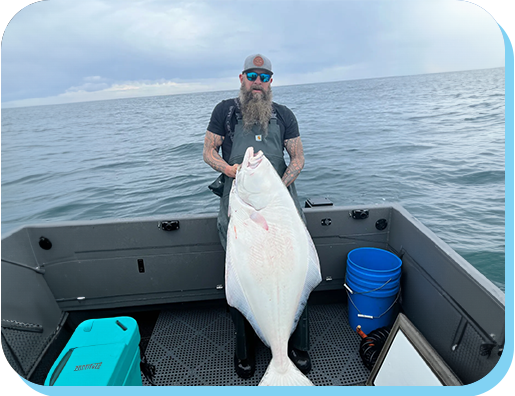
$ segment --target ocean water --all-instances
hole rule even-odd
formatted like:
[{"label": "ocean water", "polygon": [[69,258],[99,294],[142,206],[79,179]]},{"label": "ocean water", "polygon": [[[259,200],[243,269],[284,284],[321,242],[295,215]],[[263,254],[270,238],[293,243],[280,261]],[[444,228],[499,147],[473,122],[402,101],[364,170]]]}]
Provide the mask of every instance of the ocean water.
[{"label": "ocean water", "polygon": [[[301,202],[310,197],[325,196],[338,205],[366,207],[397,201],[504,291],[505,223],[505,183],[504,68],[493,69],[291,86],[274,86],[274,100],[291,108],[297,116],[305,153],[306,165],[296,183]],[[151,97],[2,110],[1,149],[1,205],[2,236],[26,224],[74,220],[126,218],[189,213],[216,213],[219,199],[206,188],[218,175],[202,160],[203,140],[212,109],[220,100],[236,96],[238,86],[234,91]]]}]

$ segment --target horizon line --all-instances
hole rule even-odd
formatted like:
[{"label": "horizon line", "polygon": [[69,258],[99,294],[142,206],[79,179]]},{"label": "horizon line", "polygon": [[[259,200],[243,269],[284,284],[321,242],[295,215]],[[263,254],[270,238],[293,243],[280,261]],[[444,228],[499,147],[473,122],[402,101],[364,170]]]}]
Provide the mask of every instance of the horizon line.
[{"label": "horizon line", "polygon": [[[188,95],[206,93],[210,93],[236,91],[239,87],[232,89],[211,90],[194,92],[171,93],[158,95],[147,95],[118,98],[98,99],[78,101],[74,101],[62,103],[44,104],[39,104],[20,106],[4,107],[4,104],[8,104],[16,101],[4,102],[0,103],[0,109],[3,110],[26,108],[48,106],[56,106],[76,104],[107,101],[122,100],[145,98],[171,96]],[[381,79],[397,78],[417,76],[439,74],[452,73],[467,72],[485,70],[489,70],[505,68],[505,65],[502,66],[476,69],[456,70],[427,73],[421,73],[401,75],[396,75],[376,77],[356,78],[352,78],[341,80],[319,82],[299,83],[301,84],[274,85],[277,87],[283,87],[302,86],[320,84],[328,84],[349,81],[355,81]],[[51,97],[35,98],[21,99],[17,101],[29,100],[43,100]],[[91,91],[94,92],[101,92],[99,91]]]}]

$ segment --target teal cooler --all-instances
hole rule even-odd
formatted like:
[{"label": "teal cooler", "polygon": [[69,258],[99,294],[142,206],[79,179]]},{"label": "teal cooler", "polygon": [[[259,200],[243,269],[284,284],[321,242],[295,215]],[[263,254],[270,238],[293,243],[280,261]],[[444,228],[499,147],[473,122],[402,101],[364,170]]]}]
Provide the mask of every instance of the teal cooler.
[{"label": "teal cooler", "polygon": [[78,326],[68,343],[52,367],[45,381],[45,385],[56,386],[142,386],[140,370],[140,352],[139,348],[140,336],[136,320],[130,317],[115,317],[117,318],[95,319],[85,321]]}]

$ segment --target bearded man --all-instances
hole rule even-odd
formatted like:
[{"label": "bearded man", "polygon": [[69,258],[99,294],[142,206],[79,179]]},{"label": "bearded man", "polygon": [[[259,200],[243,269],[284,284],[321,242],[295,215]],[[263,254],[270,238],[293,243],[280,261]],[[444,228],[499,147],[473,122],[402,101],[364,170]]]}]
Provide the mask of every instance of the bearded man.
[{"label": "bearded man", "polygon": [[[248,147],[253,146],[255,152],[261,150],[270,161],[287,187],[305,223],[305,218],[299,202],[294,184],[304,165],[303,148],[296,118],[291,110],[272,101],[272,66],[269,58],[257,53],[246,58],[242,72],[239,76],[241,84],[239,97],[222,101],[214,109],[205,135],[203,157],[205,162],[222,174],[218,181],[218,185],[209,186],[221,198],[217,224],[222,246],[226,250],[229,193],[238,168]],[[242,378],[250,378],[255,372],[255,363],[253,341],[253,330],[242,314],[234,308],[230,308],[236,331],[236,344],[234,362],[237,374]],[[301,316],[295,332],[291,336],[289,346],[289,356],[297,367],[306,375],[311,369],[311,363],[308,352],[309,346],[307,307]],[[284,148],[288,152],[290,159],[288,167],[284,160]],[[218,153],[221,146],[222,156]]]}]

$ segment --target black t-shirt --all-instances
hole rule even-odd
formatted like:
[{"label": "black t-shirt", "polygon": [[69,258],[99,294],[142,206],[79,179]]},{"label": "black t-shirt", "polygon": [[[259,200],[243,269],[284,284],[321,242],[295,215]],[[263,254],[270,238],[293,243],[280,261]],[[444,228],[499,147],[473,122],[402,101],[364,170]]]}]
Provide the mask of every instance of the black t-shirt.
[{"label": "black t-shirt", "polygon": [[[221,102],[214,108],[207,130],[215,134],[225,137],[222,146],[222,156],[225,161],[229,161],[232,148],[232,139],[227,136],[227,127],[226,125],[231,106],[235,106],[235,99],[228,99]],[[297,121],[295,116],[291,110],[285,106],[273,102],[272,105],[276,115],[281,134],[282,141],[300,136]],[[234,111],[230,121],[231,131],[234,131],[237,117]]]}]

